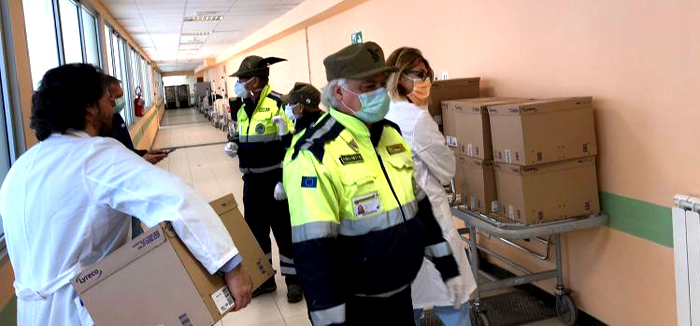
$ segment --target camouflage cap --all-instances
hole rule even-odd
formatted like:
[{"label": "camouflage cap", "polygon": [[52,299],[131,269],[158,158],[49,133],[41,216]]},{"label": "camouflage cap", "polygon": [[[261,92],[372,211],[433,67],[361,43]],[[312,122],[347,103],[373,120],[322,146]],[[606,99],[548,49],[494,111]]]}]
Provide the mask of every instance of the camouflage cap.
[{"label": "camouflage cap", "polygon": [[320,91],[310,84],[305,83],[297,82],[289,93],[283,96],[282,100],[284,104],[295,104],[299,103],[303,104],[307,106],[316,107],[320,104]]},{"label": "camouflage cap", "polygon": [[380,46],[373,42],[365,42],[367,43],[352,44],[325,58],[323,62],[326,69],[327,80],[330,81],[341,78],[356,79],[362,79],[376,75],[385,72],[394,72],[398,70],[396,67],[387,65],[385,59],[383,52]]},{"label": "camouflage cap", "polygon": [[254,77],[265,77],[269,76],[269,66],[279,62],[286,61],[285,59],[274,57],[263,58],[259,56],[254,55],[246,57],[242,62],[238,70],[233,74],[229,77],[247,78]]}]

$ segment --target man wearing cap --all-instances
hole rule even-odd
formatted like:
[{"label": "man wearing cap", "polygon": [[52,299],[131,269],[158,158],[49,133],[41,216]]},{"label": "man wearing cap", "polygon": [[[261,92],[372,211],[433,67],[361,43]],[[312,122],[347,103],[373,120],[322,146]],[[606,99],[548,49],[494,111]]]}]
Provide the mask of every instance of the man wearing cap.
[{"label": "man wearing cap", "polygon": [[289,160],[285,162],[284,183],[289,199],[292,224],[292,235],[295,260],[301,283],[306,295],[310,318],[314,325],[349,324],[414,325],[410,286],[421,266],[424,255],[432,260],[446,282],[453,298],[459,298],[461,288],[458,268],[424,193],[415,187],[411,153],[396,125],[384,119],[389,107],[389,98],[385,86],[387,75],[397,69],[386,65],[382,50],[375,42],[349,45],[324,60],[328,84],[322,94],[322,102],[331,109],[293,143]]},{"label": "man wearing cap", "polygon": [[[237,113],[237,131],[234,136],[233,148],[227,147],[227,151],[239,156],[239,166],[243,175],[244,185],[243,198],[245,219],[263,250],[271,261],[271,242],[269,234],[272,228],[279,250],[281,275],[285,276],[288,291],[287,298],[290,303],[299,302],[304,298],[298,279],[291,248],[291,230],[288,205],[282,184],[282,165],[288,142],[284,138],[291,138],[289,131],[291,124],[286,117],[283,109],[281,95],[272,91],[268,85],[270,65],[287,60],[273,57],[265,58],[250,55],[243,60],[238,70],[231,77],[239,78],[234,88],[237,96],[243,99],[243,104]],[[275,281],[272,277],[252,294],[254,296],[275,291],[276,287]]]},{"label": "man wearing cap", "polygon": [[294,122],[294,135],[297,135],[318,120],[323,113],[319,107],[320,101],[320,91],[310,84],[300,82],[296,82],[291,91],[286,95],[281,98],[285,107],[285,113],[288,119]]}]

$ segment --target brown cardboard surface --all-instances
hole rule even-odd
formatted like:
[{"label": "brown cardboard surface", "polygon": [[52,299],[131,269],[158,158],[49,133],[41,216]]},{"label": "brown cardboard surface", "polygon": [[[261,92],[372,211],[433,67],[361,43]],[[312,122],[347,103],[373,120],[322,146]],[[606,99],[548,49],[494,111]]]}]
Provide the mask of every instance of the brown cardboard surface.
[{"label": "brown cardboard surface", "polygon": [[252,232],[245,221],[243,216],[237,208],[237,204],[233,195],[231,194],[209,203],[219,215],[223,223],[233,238],[243,260],[243,266],[250,275],[255,289],[270,278],[274,276],[275,272],[269,261],[259,245]]},{"label": "brown cardboard surface", "polygon": [[520,103],[490,106],[489,110],[492,140],[494,156],[494,161],[507,164],[528,165],[541,164],[597,155],[597,147],[591,101],[591,97],[577,97],[571,98],[544,100],[533,100]]},{"label": "brown cardboard surface", "polygon": [[456,128],[457,147],[460,154],[475,158],[482,160],[489,160],[493,159],[493,154],[491,138],[491,129],[488,108],[489,106],[523,102],[527,99],[513,98],[505,98],[483,97],[485,98],[462,99],[445,101],[448,110],[455,111],[449,115],[454,121]]},{"label": "brown cardboard surface", "polygon": [[501,214],[514,221],[525,224],[534,224],[596,213],[600,211],[595,162],[595,157],[587,157],[566,161],[533,166],[521,166],[498,163],[494,164],[496,179],[497,194],[501,209]]},{"label": "brown cardboard surface", "polygon": [[430,97],[431,99],[428,105],[428,110],[433,117],[442,115],[442,107],[441,102],[446,100],[457,99],[472,98],[479,97],[480,93],[480,80],[479,76],[474,78],[463,78],[447,80],[433,81]]},{"label": "brown cardboard surface", "polygon": [[[211,325],[224,317],[211,295],[227,288],[223,276],[219,274],[210,275],[189,251],[177,235],[169,223],[161,223],[120,248],[97,263],[78,274],[71,282],[93,318],[98,325],[183,325],[187,319],[193,325]],[[255,287],[260,285],[275,273],[273,269],[243,218],[232,195],[228,195],[210,203],[231,235],[243,260],[243,266],[251,276]]]},{"label": "brown cardboard surface", "polygon": [[491,212],[491,203],[496,200],[496,194],[495,173],[492,161],[485,161],[469,157],[459,154],[457,161],[457,173],[460,177],[456,179],[456,185],[457,193],[461,195],[466,205],[472,210],[487,214]]}]

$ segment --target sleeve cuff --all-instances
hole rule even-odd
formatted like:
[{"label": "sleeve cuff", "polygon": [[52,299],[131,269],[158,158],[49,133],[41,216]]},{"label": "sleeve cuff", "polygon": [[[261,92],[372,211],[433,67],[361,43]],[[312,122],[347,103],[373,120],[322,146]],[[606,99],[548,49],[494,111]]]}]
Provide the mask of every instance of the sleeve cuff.
[{"label": "sleeve cuff", "polygon": [[242,263],[242,258],[240,254],[236,254],[236,255],[220,268],[219,271],[223,273],[227,273],[231,271],[237,267]]}]

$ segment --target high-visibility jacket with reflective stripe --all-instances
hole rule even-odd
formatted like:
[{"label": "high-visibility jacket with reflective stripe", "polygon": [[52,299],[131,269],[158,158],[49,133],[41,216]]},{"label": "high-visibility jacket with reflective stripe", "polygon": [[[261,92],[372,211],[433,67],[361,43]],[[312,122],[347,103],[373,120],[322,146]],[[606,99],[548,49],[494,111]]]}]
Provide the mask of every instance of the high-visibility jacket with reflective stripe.
[{"label": "high-visibility jacket with reflective stripe", "polygon": [[237,111],[237,119],[238,129],[236,142],[239,146],[238,153],[240,170],[245,174],[250,173],[262,173],[281,168],[285,151],[282,136],[279,136],[277,127],[273,122],[274,117],[279,116],[286,120],[289,131],[293,126],[292,122],[288,120],[281,106],[281,96],[271,90],[268,84],[263,90],[255,108],[250,117],[245,107],[255,105],[251,99],[245,99],[243,106]]},{"label": "high-visibility jacket with reflective stripe", "polygon": [[425,255],[432,257],[445,280],[460,274],[426,197],[415,194],[421,192],[413,187],[413,163],[409,146],[405,143],[396,125],[386,120],[373,124],[371,129],[358,119],[332,109],[313,125],[302,132],[297,133],[285,157],[284,184],[289,201],[292,229],[294,256],[298,274],[306,295],[312,321],[317,325],[344,322],[345,295],[370,296],[388,296],[407,287],[416,276]]}]

